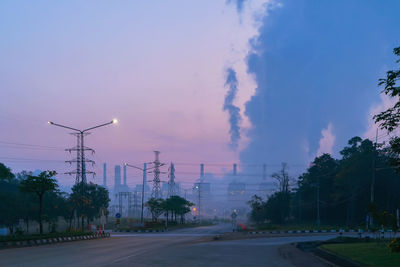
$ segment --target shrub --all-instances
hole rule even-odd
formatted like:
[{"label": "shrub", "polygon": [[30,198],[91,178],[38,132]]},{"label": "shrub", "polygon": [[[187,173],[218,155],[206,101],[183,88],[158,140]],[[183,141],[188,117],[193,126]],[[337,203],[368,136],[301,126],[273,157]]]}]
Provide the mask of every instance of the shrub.
[{"label": "shrub", "polygon": [[400,239],[398,238],[394,238],[388,245],[388,247],[391,253],[399,253],[400,251]]}]

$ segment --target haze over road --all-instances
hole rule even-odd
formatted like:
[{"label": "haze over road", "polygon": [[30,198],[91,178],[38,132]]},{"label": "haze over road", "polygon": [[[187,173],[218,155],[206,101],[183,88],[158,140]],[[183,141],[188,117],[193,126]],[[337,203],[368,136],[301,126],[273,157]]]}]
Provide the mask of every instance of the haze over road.
[{"label": "haze over road", "polygon": [[[299,256],[284,244],[295,242],[330,239],[336,235],[320,235],[260,238],[254,239],[223,241],[214,241],[204,242],[204,237],[216,235],[230,230],[230,224],[228,224],[177,230],[172,232],[152,234],[115,234],[111,238],[85,241],[79,241],[33,247],[0,250],[0,266],[296,266],[299,261]],[[309,266],[324,266],[312,257],[307,255],[299,255],[305,258]]]}]

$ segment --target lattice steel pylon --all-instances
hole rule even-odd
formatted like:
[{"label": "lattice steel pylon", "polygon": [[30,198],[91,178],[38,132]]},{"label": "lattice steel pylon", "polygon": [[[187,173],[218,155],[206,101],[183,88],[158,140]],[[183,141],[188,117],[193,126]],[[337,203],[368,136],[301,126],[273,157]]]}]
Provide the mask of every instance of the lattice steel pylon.
[{"label": "lattice steel pylon", "polygon": [[173,163],[171,163],[169,170],[168,190],[168,197],[170,197],[176,195],[176,191],[175,176],[175,168]]},{"label": "lattice steel pylon", "polygon": [[108,125],[117,123],[118,121],[117,119],[113,119],[112,121],[99,125],[82,130],[67,126],[59,124],[49,121],[48,124],[75,131],[74,132],[73,135],[77,136],[77,146],[66,150],[70,152],[75,151],[77,152],[77,156],[74,160],[65,161],[71,164],[76,162],[77,166],[76,170],[65,173],[71,175],[76,174],[76,183],[86,183],[86,174],[95,174],[94,172],[86,170],[86,163],[90,163],[94,164],[94,160],[86,159],[85,155],[85,151],[91,151],[94,153],[93,149],[84,146],[84,136],[90,133],[88,131],[102,127]]},{"label": "lattice steel pylon", "polygon": [[71,163],[76,163],[77,165],[75,170],[70,172],[66,172],[66,174],[72,175],[76,174],[76,178],[75,182],[76,184],[80,182],[86,183],[87,182],[86,175],[89,174],[95,175],[95,172],[86,170],[86,163],[91,163],[93,167],[95,163],[94,161],[85,157],[85,151],[91,151],[93,155],[95,152],[93,149],[88,147],[84,146],[84,136],[85,136],[91,133],[85,133],[79,132],[81,133],[71,133],[71,134],[76,136],[77,138],[77,146],[65,150],[69,152],[76,151],[77,155],[75,159],[70,160],[66,161],[68,163],[73,164]]},{"label": "lattice steel pylon", "polygon": [[153,162],[154,166],[154,174],[152,192],[152,197],[156,199],[161,198],[160,176],[160,169],[161,164],[159,160],[159,157],[160,151],[154,151],[155,155],[155,161]]}]

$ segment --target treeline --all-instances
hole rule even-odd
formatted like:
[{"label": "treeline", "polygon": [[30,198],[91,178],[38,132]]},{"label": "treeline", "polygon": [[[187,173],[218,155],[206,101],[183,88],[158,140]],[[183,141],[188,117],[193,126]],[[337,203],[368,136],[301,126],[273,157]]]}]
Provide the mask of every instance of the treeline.
[{"label": "treeline", "polygon": [[[92,183],[86,184],[79,183],[72,187],[72,193],[68,194],[60,191],[57,181],[53,178],[57,173],[50,171],[45,171],[36,176],[29,172],[24,171],[15,175],[4,164],[0,163],[0,226],[4,226],[8,227],[11,233],[20,232],[24,232],[29,233],[30,221],[36,221],[39,225],[39,231],[43,234],[43,223],[46,222],[49,227],[48,232],[55,232],[59,218],[63,218],[68,225],[69,231],[74,227],[72,223],[75,217],[80,218],[80,226],[81,230],[85,229],[85,224],[89,224],[93,220],[101,216],[102,209],[106,216],[109,203],[108,191],[104,188],[98,185]],[[22,229],[19,223],[20,219],[23,219],[25,225]]]},{"label": "treeline", "polygon": [[315,158],[309,168],[294,182],[290,177],[284,164],[280,172],[273,175],[279,185],[277,192],[265,199],[255,195],[249,203],[252,208],[250,215],[251,220],[259,224],[268,222],[276,224],[283,224],[287,223],[361,226],[365,226],[369,218],[375,218],[375,225],[380,227],[382,213],[393,221],[397,210],[400,206],[400,176],[393,164],[393,159],[390,148],[378,148],[368,139],[363,140],[359,137],[354,137],[348,141],[348,145],[340,153],[341,159],[334,159],[328,153]]},{"label": "treeline", "polygon": [[194,205],[194,204],[179,196],[174,195],[166,199],[160,199],[152,198],[147,201],[146,204],[152,215],[152,221],[157,223],[158,219],[163,213],[167,221],[171,221],[177,223],[177,219],[179,217],[180,223],[184,223],[184,215],[190,212],[190,207]]}]

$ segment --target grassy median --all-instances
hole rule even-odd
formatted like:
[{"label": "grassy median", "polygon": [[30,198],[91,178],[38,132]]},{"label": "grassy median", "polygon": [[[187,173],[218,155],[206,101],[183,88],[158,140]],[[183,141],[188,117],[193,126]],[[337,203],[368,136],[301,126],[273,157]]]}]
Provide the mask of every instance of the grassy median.
[{"label": "grassy median", "polygon": [[390,253],[387,246],[388,242],[369,242],[367,243],[353,243],[331,244],[325,244],[320,247],[324,249],[338,255],[349,259],[360,264],[368,266],[400,266],[400,253]]}]

